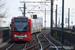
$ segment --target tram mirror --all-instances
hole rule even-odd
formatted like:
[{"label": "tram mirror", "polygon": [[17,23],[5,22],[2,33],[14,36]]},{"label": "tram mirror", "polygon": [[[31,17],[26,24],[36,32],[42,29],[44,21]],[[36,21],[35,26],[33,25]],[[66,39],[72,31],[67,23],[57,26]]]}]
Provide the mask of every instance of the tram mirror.
[{"label": "tram mirror", "polygon": [[11,28],[11,23],[10,26]]}]

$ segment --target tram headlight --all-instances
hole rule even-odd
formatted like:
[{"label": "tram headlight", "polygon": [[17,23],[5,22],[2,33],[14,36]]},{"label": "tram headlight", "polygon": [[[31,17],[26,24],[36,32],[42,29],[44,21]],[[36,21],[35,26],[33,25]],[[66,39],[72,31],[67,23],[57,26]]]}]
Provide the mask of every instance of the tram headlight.
[{"label": "tram headlight", "polygon": [[15,38],[17,35],[14,35]]},{"label": "tram headlight", "polygon": [[27,35],[23,35],[26,37],[27,37]]}]

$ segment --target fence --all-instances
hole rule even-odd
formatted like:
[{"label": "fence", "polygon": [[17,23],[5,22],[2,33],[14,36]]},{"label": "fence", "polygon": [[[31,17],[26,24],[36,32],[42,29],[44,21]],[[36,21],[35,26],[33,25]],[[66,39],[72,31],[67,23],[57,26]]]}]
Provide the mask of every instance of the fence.
[{"label": "fence", "polygon": [[9,28],[0,28],[0,43],[1,43],[8,39],[10,34],[9,35],[10,31]]},{"label": "fence", "polygon": [[[64,32],[64,43],[66,43],[66,44],[75,46],[75,39],[74,41],[75,37],[75,33],[71,32],[64,31],[63,34]],[[53,29],[53,37],[54,37],[61,41],[61,30]]]}]

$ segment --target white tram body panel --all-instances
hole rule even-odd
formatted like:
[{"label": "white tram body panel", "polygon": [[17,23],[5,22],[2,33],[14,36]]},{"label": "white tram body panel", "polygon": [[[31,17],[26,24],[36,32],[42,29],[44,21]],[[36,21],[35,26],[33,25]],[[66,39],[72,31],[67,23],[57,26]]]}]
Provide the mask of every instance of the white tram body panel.
[{"label": "white tram body panel", "polygon": [[32,19],[32,33],[39,32],[41,31],[42,24],[40,19]]}]

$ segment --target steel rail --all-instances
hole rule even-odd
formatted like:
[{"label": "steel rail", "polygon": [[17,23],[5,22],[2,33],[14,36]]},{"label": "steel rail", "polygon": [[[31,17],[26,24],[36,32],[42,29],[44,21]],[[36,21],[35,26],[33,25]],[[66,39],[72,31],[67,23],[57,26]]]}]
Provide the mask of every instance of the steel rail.
[{"label": "steel rail", "polygon": [[[40,34],[37,35],[37,36],[39,44],[40,44],[41,48],[40,50],[41,50],[45,49],[43,48],[41,43],[38,37]],[[48,46],[47,44],[46,48]],[[41,34],[43,34],[42,32]]]},{"label": "steel rail", "polygon": [[42,45],[38,37],[40,34],[37,35],[38,42],[40,45],[41,49],[39,50],[43,50],[43,49]]},{"label": "steel rail", "polygon": [[40,43],[38,43],[34,45],[26,48],[26,50],[30,49],[38,45]]},{"label": "steel rail", "polygon": [[[36,44],[26,48],[26,50],[28,50],[34,48],[39,45],[38,40],[37,43]],[[35,33],[36,39],[37,41],[38,39],[36,34],[38,33]]]},{"label": "steel rail", "polygon": [[57,48],[56,45],[53,44],[46,36],[47,32],[44,36],[49,42],[50,43],[57,49],[55,50],[58,50],[58,46]]},{"label": "steel rail", "polygon": [[26,50],[27,42],[24,46],[23,50]]},{"label": "steel rail", "polygon": [[11,44],[8,48],[4,49],[7,50],[8,50],[16,43]]}]

